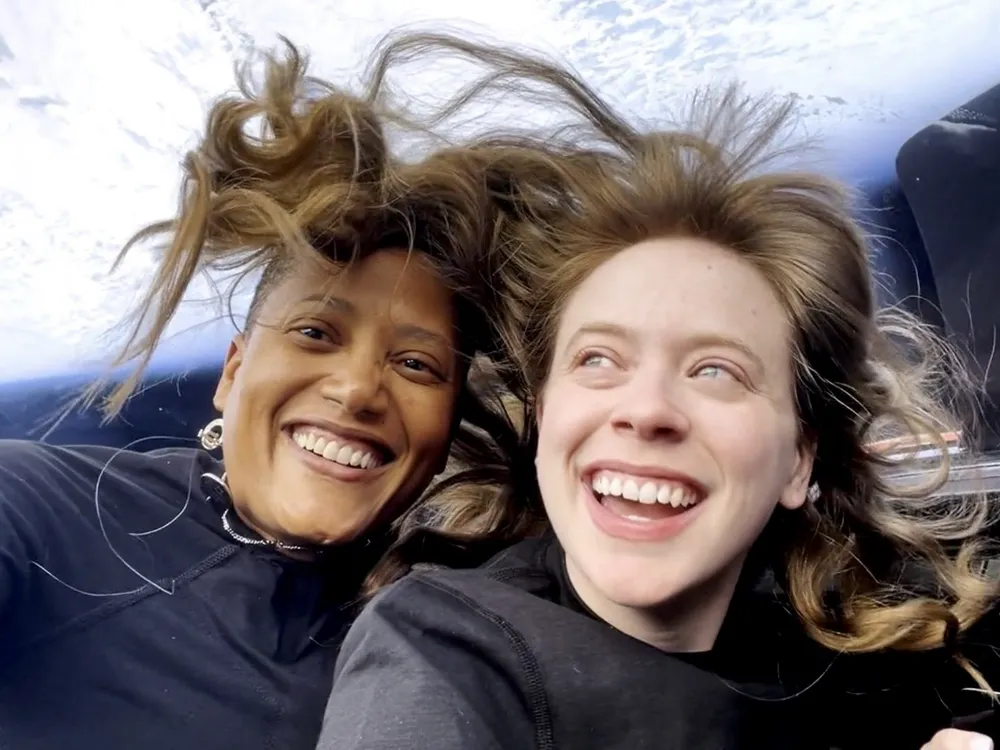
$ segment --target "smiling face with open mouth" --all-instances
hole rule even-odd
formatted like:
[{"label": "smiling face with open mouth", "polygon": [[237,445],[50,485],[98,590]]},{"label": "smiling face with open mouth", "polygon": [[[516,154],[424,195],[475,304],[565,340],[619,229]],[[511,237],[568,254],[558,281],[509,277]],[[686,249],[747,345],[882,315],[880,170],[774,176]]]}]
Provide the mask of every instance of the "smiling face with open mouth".
[{"label": "smiling face with open mouth", "polygon": [[794,508],[804,503],[812,462],[811,451],[800,438],[794,401],[790,327],[779,300],[760,271],[732,251],[704,241],[679,238],[648,241],[619,252],[594,270],[570,296],[559,320],[551,369],[539,401],[538,477],[545,508],[566,553],[567,570],[580,598],[600,617],[637,638],[674,651],[710,648],[726,611],[744,559],[778,505]]},{"label": "smiling face with open mouth", "polygon": [[214,402],[224,415],[224,459],[234,504],[243,520],[267,537],[293,543],[327,544],[347,541],[388,523],[406,509],[445,465],[463,373],[456,351],[455,322],[451,294],[422,254],[387,249],[357,261],[331,279],[330,268],[291,268],[268,292],[248,331],[233,340]]}]

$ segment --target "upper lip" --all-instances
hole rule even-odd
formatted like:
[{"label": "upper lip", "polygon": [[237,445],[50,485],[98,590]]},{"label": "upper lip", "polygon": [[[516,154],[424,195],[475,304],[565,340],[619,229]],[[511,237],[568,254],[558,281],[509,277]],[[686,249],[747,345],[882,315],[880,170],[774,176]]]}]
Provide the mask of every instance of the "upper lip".
[{"label": "upper lip", "polygon": [[307,427],[313,427],[330,433],[351,441],[363,443],[380,453],[382,458],[387,461],[395,457],[395,451],[382,439],[370,432],[353,428],[349,428],[328,420],[315,418],[305,418],[290,420],[284,427],[290,432],[298,428]]},{"label": "upper lip", "polygon": [[704,484],[687,474],[653,465],[643,465],[620,461],[606,460],[601,460],[588,463],[583,468],[582,474],[585,480],[589,482],[595,474],[603,470],[667,481],[685,485],[702,497],[707,494],[707,488]]}]

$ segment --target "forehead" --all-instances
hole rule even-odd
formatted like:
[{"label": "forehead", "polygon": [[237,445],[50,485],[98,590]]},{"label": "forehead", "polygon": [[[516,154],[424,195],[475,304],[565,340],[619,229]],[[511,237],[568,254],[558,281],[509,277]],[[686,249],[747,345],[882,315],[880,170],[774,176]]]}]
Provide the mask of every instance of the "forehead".
[{"label": "forehead", "polygon": [[337,269],[315,263],[301,262],[289,269],[275,286],[262,305],[264,314],[279,314],[306,300],[313,300],[321,308],[325,298],[336,300],[342,310],[368,316],[384,316],[396,322],[417,322],[450,328],[453,323],[452,295],[428,258],[421,252],[390,249],[377,252]]},{"label": "forehead", "polygon": [[667,340],[705,335],[736,338],[763,357],[782,355],[782,361],[787,361],[789,330],[787,316],[772,286],[754,265],[731,250],[704,240],[685,238],[666,238],[647,241],[618,252],[589,275],[571,296],[563,313],[560,336],[572,335],[576,328],[594,322],[609,323]]}]

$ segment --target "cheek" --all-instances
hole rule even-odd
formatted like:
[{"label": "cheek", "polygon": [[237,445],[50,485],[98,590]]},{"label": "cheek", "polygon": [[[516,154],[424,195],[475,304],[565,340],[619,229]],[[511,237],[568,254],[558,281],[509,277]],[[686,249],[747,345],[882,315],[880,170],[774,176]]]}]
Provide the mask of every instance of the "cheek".
[{"label": "cheek", "polygon": [[420,453],[437,453],[448,448],[457,405],[457,394],[443,392],[429,398],[427,394],[412,394],[406,398],[400,399],[400,416],[407,434],[411,449]]},{"label": "cheek", "polygon": [[733,419],[733,415],[717,414],[714,419],[709,420],[707,433],[715,457],[730,481],[746,486],[760,486],[764,494],[771,495],[784,485],[790,474],[790,457],[794,456],[795,434],[772,414],[762,414],[756,410]]},{"label": "cheek", "polygon": [[328,364],[318,357],[312,357],[291,346],[276,333],[262,330],[247,351],[244,362],[235,379],[229,401],[239,400],[241,409],[256,412],[274,411],[297,394],[311,387],[326,371]]},{"label": "cheek", "polygon": [[260,348],[251,352],[237,374],[226,400],[224,414],[228,433],[233,435],[234,444],[226,459],[249,462],[246,471],[266,471],[262,462],[262,453],[272,450],[278,435],[277,428],[280,416],[286,413],[288,405],[301,399],[302,395],[314,387],[322,372],[308,359],[295,352],[272,347],[266,350]]},{"label": "cheek", "polygon": [[550,473],[564,471],[566,462],[603,424],[606,410],[599,394],[578,387],[564,381],[551,383],[545,390],[542,397],[543,408],[538,426],[538,463],[540,476],[543,471]]},{"label": "cheek", "polygon": [[[252,379],[248,380],[245,376],[245,367],[236,376],[226,398],[222,412],[225,425],[224,440],[228,437],[227,444],[232,443],[234,449],[237,435],[243,436],[251,430],[250,425],[255,421],[254,416],[255,410],[260,410],[260,396],[255,394],[256,389]],[[233,450],[229,449],[228,453],[232,456]]]}]

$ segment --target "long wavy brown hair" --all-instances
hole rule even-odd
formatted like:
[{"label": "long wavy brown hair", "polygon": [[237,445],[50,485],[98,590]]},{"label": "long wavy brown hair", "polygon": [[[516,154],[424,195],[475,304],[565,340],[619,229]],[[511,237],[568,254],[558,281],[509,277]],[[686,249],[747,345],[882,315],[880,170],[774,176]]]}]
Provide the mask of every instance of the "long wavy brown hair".
[{"label": "long wavy brown hair", "polygon": [[[159,244],[156,270],[135,310],[129,315],[126,340],[108,369],[131,365],[129,375],[109,391],[107,377],[97,382],[84,394],[84,405],[99,401],[109,419],[115,416],[138,387],[153,354],[195,277],[208,271],[225,275],[228,287],[216,287],[231,312],[234,293],[247,275],[258,274],[245,326],[253,326],[258,307],[285,272],[299,262],[326,264],[332,275],[352,261],[385,248],[404,247],[427,254],[454,293],[460,349],[469,372],[460,399],[449,470],[397,524],[398,540],[366,579],[365,596],[403,574],[415,562],[431,557],[450,564],[473,564],[539,526],[542,514],[529,506],[531,494],[518,487],[511,464],[522,448],[502,370],[491,367],[489,357],[502,348],[501,332],[496,323],[500,292],[491,282],[499,255],[489,252],[503,207],[491,197],[504,191],[488,184],[484,159],[474,150],[442,147],[424,158],[408,162],[398,157],[390,146],[389,128],[423,137],[431,132],[422,124],[403,116],[386,90],[384,65],[375,64],[367,82],[356,94],[308,74],[308,58],[285,39],[283,53],[255,55],[238,70],[239,94],[219,99],[209,112],[202,140],[183,161],[183,183],[177,216],[141,229],[120,252],[116,266],[135,248],[150,242]],[[457,530],[445,547],[421,531],[430,521]]]},{"label": "long wavy brown hair", "polygon": [[[501,296],[501,334],[517,378],[511,386],[527,403],[526,444],[533,442],[532,400],[546,381],[558,319],[569,294],[602,262],[625,247],[656,237],[683,236],[708,239],[751,261],[771,283],[794,327],[795,394],[802,438],[817,449],[813,476],[820,496],[800,511],[776,513],[753,555],[772,569],[809,636],[822,645],[841,652],[922,651],[950,645],[996,601],[997,584],[985,571],[992,554],[983,532],[995,521],[995,504],[987,494],[952,497],[942,491],[953,467],[945,435],[961,428],[970,437],[978,390],[957,352],[932,327],[902,310],[876,309],[867,241],[856,220],[854,195],[845,186],[813,172],[789,167],[801,147],[789,140],[794,104],[745,96],[737,86],[699,93],[670,129],[646,130],[633,125],[569,70],[540,56],[440,35],[402,35],[385,42],[380,65],[441,53],[463,57],[484,69],[479,78],[438,109],[436,125],[476,100],[523,101],[526,108],[541,102],[554,126],[515,133],[489,132],[465,147],[479,155],[496,203],[503,206],[491,246]],[[957,658],[982,687],[987,687],[976,667]],[[894,438],[892,456],[876,446]],[[974,458],[974,443],[966,439],[966,458]]]}]

